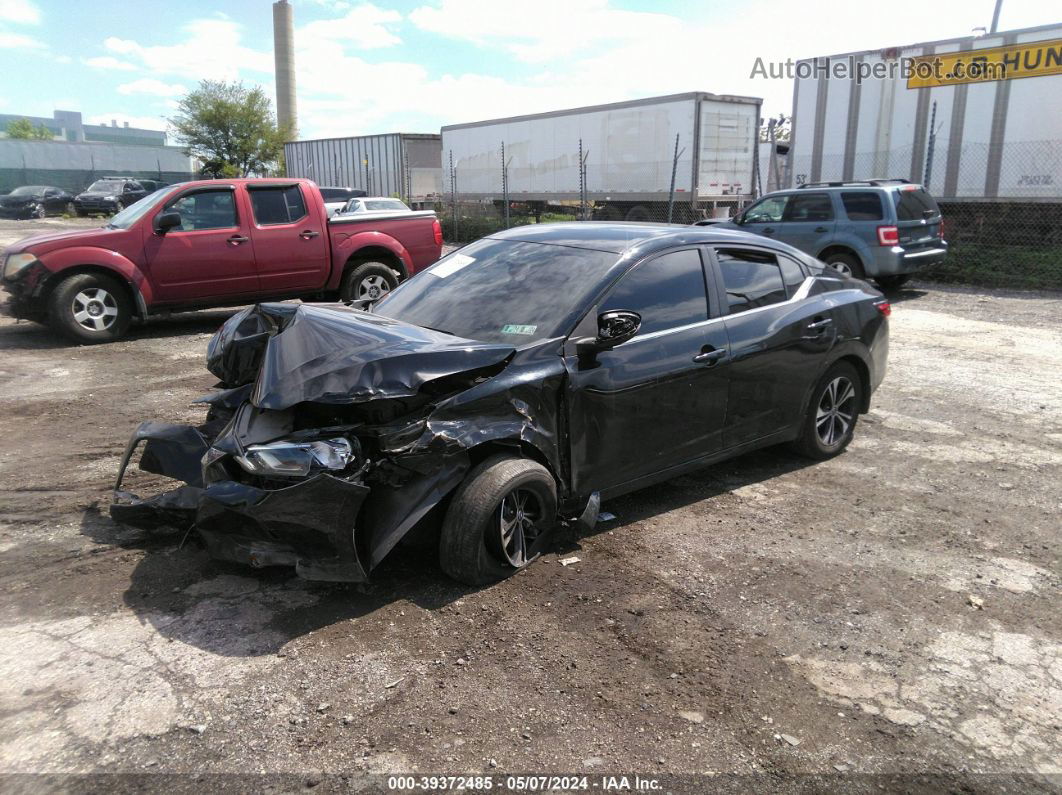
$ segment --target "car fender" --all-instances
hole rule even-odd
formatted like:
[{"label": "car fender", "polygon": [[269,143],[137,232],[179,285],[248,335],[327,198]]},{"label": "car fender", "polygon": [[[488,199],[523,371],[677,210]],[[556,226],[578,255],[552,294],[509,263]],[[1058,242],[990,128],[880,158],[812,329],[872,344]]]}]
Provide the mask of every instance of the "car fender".
[{"label": "car fender", "polygon": [[870,352],[865,343],[859,338],[851,338],[838,341],[824,358],[811,388],[805,396],[801,416],[806,413],[812,393],[821,378],[829,368],[842,359],[855,359],[862,363],[866,378],[862,411],[868,410],[870,402],[870,392],[873,388],[874,363]]},{"label": "car fender", "polygon": [[864,240],[858,236],[848,232],[840,231],[831,237],[829,244],[825,246],[815,255],[817,259],[822,260],[822,254],[830,249],[841,247],[851,250],[859,259],[865,270],[873,264],[874,260],[870,245]]},{"label": "car fender", "polygon": [[103,248],[83,246],[57,249],[40,255],[39,260],[51,274],[44,284],[48,285],[48,290],[66,276],[68,272],[78,269],[100,270],[107,271],[120,278],[130,286],[139,314],[146,315],[148,306],[153,303],[153,292],[151,284],[144,273],[134,262],[115,251]]},{"label": "car fender", "polygon": [[338,289],[346,264],[361,251],[367,249],[384,249],[394,255],[401,265],[401,278],[406,279],[413,270],[413,261],[411,255],[402,243],[390,235],[377,231],[366,231],[350,234],[333,228],[331,232],[333,245],[332,270],[328,285],[328,289]]}]

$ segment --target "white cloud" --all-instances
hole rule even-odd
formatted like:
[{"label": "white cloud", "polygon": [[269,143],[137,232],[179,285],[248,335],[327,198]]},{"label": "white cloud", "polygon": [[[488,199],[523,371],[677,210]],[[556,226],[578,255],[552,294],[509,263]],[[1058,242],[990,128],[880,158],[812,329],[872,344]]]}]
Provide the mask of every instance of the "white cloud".
[{"label": "white cloud", "polygon": [[82,63],[91,67],[100,69],[124,71],[134,71],[137,67],[131,63],[117,59],[111,56],[96,56],[98,57],[83,58]]},{"label": "white cloud", "polygon": [[104,41],[104,47],[111,52],[137,62],[141,68],[158,75],[176,75],[191,79],[238,80],[242,70],[257,73],[273,73],[273,56],[271,51],[261,51],[250,48],[241,43],[242,26],[234,22],[217,19],[200,19],[188,23],[182,29],[186,39],[174,45],[144,45],[132,40],[110,37]]},{"label": "white cloud", "polygon": [[0,0],[0,20],[20,24],[39,24],[41,17],[40,12],[36,5],[28,0]]},{"label": "white cloud", "polygon": [[179,96],[187,92],[186,86],[178,84],[169,84],[153,78],[144,78],[119,85],[117,89],[118,93],[125,95],[140,94],[145,94],[163,97]]},{"label": "white cloud", "polygon": [[317,20],[299,28],[296,33],[296,41],[304,46],[318,40],[334,41],[362,49],[381,48],[395,45],[401,43],[401,39],[390,31],[386,26],[400,22],[403,18],[398,12],[379,8],[371,4],[364,4],[350,10],[342,17],[335,19]]},{"label": "white cloud", "polygon": [[160,116],[149,116],[131,115],[120,112],[94,114],[85,118],[85,123],[93,125],[103,125],[110,126],[113,119],[120,127],[127,123],[132,127],[165,131],[167,127],[167,120]]},{"label": "white cloud", "polygon": [[32,37],[20,34],[10,33],[0,31],[0,49],[24,49],[41,50],[46,49],[46,45],[42,42]]}]

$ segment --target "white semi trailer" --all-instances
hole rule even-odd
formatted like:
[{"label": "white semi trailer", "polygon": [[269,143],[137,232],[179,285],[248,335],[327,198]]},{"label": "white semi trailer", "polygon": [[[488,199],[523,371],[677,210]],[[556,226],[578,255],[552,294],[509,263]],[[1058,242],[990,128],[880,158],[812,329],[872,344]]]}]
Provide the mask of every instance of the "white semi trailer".
[{"label": "white semi trailer", "polygon": [[1030,28],[809,59],[797,62],[788,184],[897,177],[924,184],[938,200],[949,202],[1057,202],[1062,200],[1062,32],[1062,24]]},{"label": "white semi trailer", "polygon": [[598,218],[616,220],[662,220],[673,196],[674,221],[690,220],[690,216],[723,212],[754,197],[756,145],[761,99],[696,92],[441,127],[444,188],[462,200],[523,202],[539,208],[551,204],[586,203]]}]

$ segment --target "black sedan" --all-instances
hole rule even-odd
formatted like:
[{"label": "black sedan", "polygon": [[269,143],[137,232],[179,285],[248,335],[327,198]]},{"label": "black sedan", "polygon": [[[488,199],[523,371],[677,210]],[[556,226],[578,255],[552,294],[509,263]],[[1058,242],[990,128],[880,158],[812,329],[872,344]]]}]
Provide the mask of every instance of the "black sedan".
[{"label": "black sedan", "polygon": [[137,180],[127,177],[107,177],[95,181],[84,191],[77,195],[74,200],[76,211],[79,216],[86,216],[94,214],[104,214],[109,215],[119,212],[147,195],[149,191]]},{"label": "black sedan", "polygon": [[16,188],[9,193],[0,197],[0,218],[18,219],[43,218],[49,215],[73,214],[75,210],[73,202],[74,196],[59,188],[52,186],[31,185]]},{"label": "black sedan", "polygon": [[[488,583],[524,568],[544,550],[559,519],[594,524],[600,501],[757,448],[788,442],[811,459],[826,459],[843,452],[887,367],[889,303],[867,283],[844,276],[790,246],[741,232],[663,225],[582,223],[525,226],[484,238],[450,255],[395,289],[367,312],[344,306],[262,304],[237,313],[219,331],[208,348],[208,367],[226,389],[203,400],[210,405],[207,422],[199,427],[145,423],[133,434],[110,507],[115,520],[146,527],[193,525],[214,557],[256,565],[293,565],[304,578],[361,581],[408,533],[435,538],[443,571],[468,584]],[[120,489],[128,461],[144,441],[139,468],[186,482],[186,486],[145,500]]]}]

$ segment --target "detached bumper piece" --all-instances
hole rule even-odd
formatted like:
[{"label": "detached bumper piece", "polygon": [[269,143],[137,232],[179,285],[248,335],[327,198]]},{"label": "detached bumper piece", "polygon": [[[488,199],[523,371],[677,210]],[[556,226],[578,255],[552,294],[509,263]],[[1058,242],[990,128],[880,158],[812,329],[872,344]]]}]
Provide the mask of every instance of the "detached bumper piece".
[{"label": "detached bumper piece", "polygon": [[298,575],[306,579],[357,582],[366,581],[367,575],[359,559],[354,541],[354,525],[358,512],[370,489],[327,474],[320,475],[286,488],[268,491],[229,481],[209,485],[200,496],[196,525],[212,557],[258,567],[277,565],[294,566]]},{"label": "detached bumper piece", "polygon": [[[200,462],[210,445],[199,429],[191,426],[146,422],[137,427],[127,447],[115,485],[110,515],[116,522],[148,530],[196,528],[213,558],[259,567],[278,565],[294,566],[299,577],[315,580],[359,582],[368,579],[354,543],[354,524],[360,508],[371,489],[324,473],[285,488],[265,490],[228,480],[203,486]],[[185,482],[183,486],[151,498],[141,498],[121,488],[131,457],[142,442],[144,446],[139,469]]]}]

